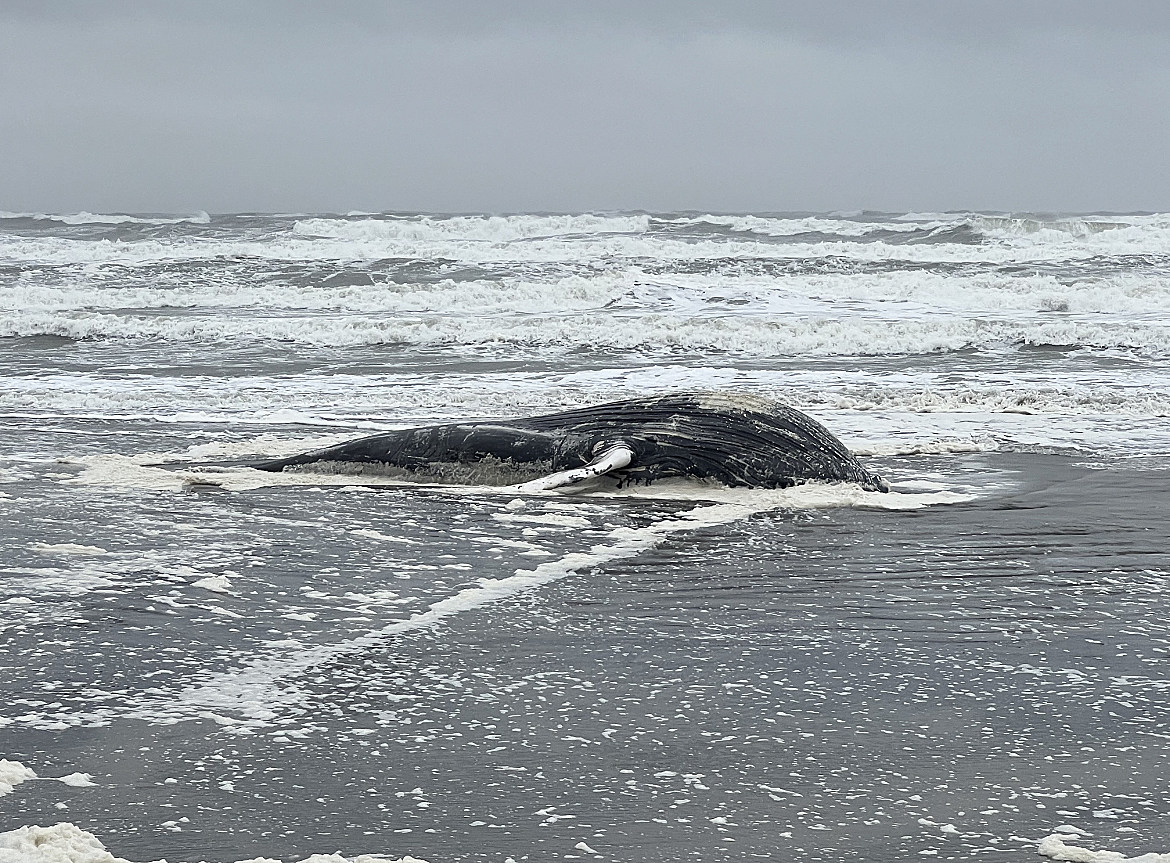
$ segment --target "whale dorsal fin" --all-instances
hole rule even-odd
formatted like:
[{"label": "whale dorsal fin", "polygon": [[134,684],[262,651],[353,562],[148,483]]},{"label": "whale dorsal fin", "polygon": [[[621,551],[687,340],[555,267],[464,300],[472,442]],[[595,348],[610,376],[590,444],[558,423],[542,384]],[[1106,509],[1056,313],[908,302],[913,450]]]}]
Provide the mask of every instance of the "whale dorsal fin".
[{"label": "whale dorsal fin", "polygon": [[634,452],[626,443],[619,442],[607,447],[588,464],[582,467],[555,473],[517,485],[514,489],[521,492],[534,492],[551,490],[578,483],[629,466],[633,460]]}]

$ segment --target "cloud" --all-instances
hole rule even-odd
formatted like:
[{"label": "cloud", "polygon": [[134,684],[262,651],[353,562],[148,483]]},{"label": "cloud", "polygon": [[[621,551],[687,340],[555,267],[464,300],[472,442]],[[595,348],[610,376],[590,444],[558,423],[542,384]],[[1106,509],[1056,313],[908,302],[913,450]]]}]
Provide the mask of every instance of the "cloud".
[{"label": "cloud", "polygon": [[0,209],[180,211],[401,209],[486,211],[607,209],[818,210],[845,208],[1170,209],[1170,179],[1160,167],[1169,143],[1170,63],[1163,55],[1170,10],[1162,3],[990,2],[961,4],[595,2],[257,3],[150,3],[5,4],[0,32],[0,134],[8,154],[0,166]]}]

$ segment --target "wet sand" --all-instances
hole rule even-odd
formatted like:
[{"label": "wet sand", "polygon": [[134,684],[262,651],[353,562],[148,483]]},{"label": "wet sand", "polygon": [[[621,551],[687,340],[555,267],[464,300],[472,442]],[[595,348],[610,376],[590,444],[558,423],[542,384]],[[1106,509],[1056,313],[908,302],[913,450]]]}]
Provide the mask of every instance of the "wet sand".
[{"label": "wet sand", "polygon": [[[0,750],[49,777],[83,769],[100,785],[92,789],[30,781],[0,800],[4,827],[68,820],[96,833],[113,853],[134,860],[232,860],[259,855],[296,859],[317,852],[410,854],[433,861],[575,858],[653,861],[775,859],[901,861],[913,858],[1007,861],[1035,858],[1037,841],[1063,824],[1094,834],[1083,842],[1133,855],[1170,848],[1167,729],[1169,703],[1166,533],[1169,472],[1136,461],[1094,466],[1062,454],[990,453],[886,460],[881,469],[893,478],[938,474],[983,488],[973,501],[906,512],[843,508],[770,512],[667,536],[658,544],[397,637],[330,654],[271,690],[296,692],[266,714],[207,708],[170,725],[141,711],[153,698],[180,701],[185,685],[258,654],[281,656],[369,631],[406,595],[424,606],[428,594],[592,547],[601,538],[670,519],[694,504],[642,500],[534,503],[509,512],[505,500],[471,500],[421,492],[278,489],[145,497],[44,488],[38,506],[48,524],[89,494],[75,543],[116,553],[200,545],[208,556],[234,557],[226,591],[190,589],[194,577],[143,558],[115,582],[61,597],[61,611],[16,606],[4,636]],[[24,548],[37,526],[31,515],[6,527],[12,546]],[[405,541],[361,545],[351,531],[365,529]],[[349,591],[368,600],[332,601]]]}]

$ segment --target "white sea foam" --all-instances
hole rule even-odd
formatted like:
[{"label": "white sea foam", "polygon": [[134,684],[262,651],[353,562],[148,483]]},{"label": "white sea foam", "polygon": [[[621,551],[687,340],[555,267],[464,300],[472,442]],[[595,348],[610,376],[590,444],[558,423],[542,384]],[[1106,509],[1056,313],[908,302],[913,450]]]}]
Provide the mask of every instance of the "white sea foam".
[{"label": "white sea foam", "polygon": [[976,498],[973,494],[942,490],[906,493],[895,491],[888,493],[870,492],[852,484],[812,482],[786,489],[754,489],[728,488],[720,485],[668,480],[646,487],[625,488],[614,491],[595,491],[589,497],[641,498],[654,499],[712,501],[749,508],[753,512],[849,508],[897,511],[911,511],[936,506],[967,502]]},{"label": "white sea foam", "polygon": [[[26,826],[0,833],[0,863],[133,863],[123,858],[113,855],[95,835],[67,821],[49,826]],[[304,859],[300,863],[427,863],[419,858],[363,854],[348,857],[338,853],[328,854],[316,854]],[[264,857],[238,863],[281,863],[273,858]],[[161,859],[154,863],[166,863]]]},{"label": "white sea foam", "polygon": [[0,759],[0,796],[11,793],[18,784],[37,778],[36,772],[17,761]]},{"label": "white sea foam", "polygon": [[192,582],[192,586],[201,588],[212,592],[221,593],[230,593],[232,585],[228,577],[222,574],[212,576],[208,576]]},{"label": "white sea foam", "polygon": [[70,543],[47,544],[43,543],[34,543],[32,548],[42,554],[61,556],[99,556],[106,555],[107,551],[101,547]]},{"label": "white sea foam", "polygon": [[1057,861],[1070,861],[1070,863],[1170,863],[1170,853],[1159,853],[1153,852],[1132,856],[1119,852],[1107,850],[1097,850],[1067,843],[1077,837],[1067,832],[1057,832],[1039,841],[1038,850],[1041,855]]},{"label": "white sea foam", "polygon": [[[8,602],[16,601],[33,606],[38,613],[46,612],[61,614],[69,614],[68,607],[57,600],[43,609],[38,602],[49,597],[55,600],[78,597],[93,591],[115,586],[121,576],[121,572],[113,571],[116,564],[100,567],[72,563],[63,567],[11,567],[6,570],[4,585],[5,593],[14,592],[17,596],[9,599]],[[11,621],[0,619],[0,630]],[[37,600],[31,600],[25,595],[37,597]]]},{"label": "white sea foam", "polygon": [[[372,474],[353,475],[349,474],[301,471],[275,473],[244,468],[195,468],[174,470],[142,463],[154,458],[157,454],[133,456],[106,454],[78,459],[84,470],[76,476],[61,481],[66,484],[174,492],[206,487],[237,491],[244,491],[273,486],[331,486],[372,485],[401,486],[404,481]],[[406,483],[417,486],[422,484]]]},{"label": "white sea foam", "polygon": [[[0,796],[12,793],[18,785],[28,781],[37,780],[43,780],[56,781],[71,787],[78,788],[96,787],[97,784],[88,773],[75,772],[58,777],[39,777],[35,771],[18,761],[0,759]],[[3,861],[2,850],[4,845],[0,844],[0,863]]]}]

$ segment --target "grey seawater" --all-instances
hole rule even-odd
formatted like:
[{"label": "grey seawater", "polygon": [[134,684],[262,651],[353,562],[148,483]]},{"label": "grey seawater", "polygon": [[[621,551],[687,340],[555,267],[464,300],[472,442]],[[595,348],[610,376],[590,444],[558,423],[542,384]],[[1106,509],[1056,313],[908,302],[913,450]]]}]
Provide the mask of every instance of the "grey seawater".
[{"label": "grey seawater", "polygon": [[[469,497],[425,489],[279,488],[175,493],[68,486],[69,465],[6,485],[2,748],[45,776],[88,771],[97,789],[33,781],[0,800],[4,826],[69,820],[100,836],[111,851],[130,860],[232,860],[261,855],[294,860],[315,852],[410,854],[433,861],[574,858],[654,861],[796,857],[813,860],[1029,859],[1038,839],[1065,823],[1091,833],[1099,846],[1137,853],[1168,839],[1167,652],[1165,525],[1170,513],[1166,470],[1127,465],[1087,466],[1067,454],[995,454],[887,459],[889,476],[941,471],[983,489],[969,502],[908,512],[859,509],[777,511],[669,536],[658,545],[413,631],[342,649],[333,648],[476,583],[611,541],[616,528],[645,528],[697,505],[682,501],[531,499],[521,509],[507,496]],[[264,716],[185,697],[212,674],[245,667],[258,657],[278,657]],[[225,574],[228,592],[194,587],[196,575]],[[319,662],[299,667],[296,653],[323,646]],[[12,602],[37,590],[36,603]]]}]

